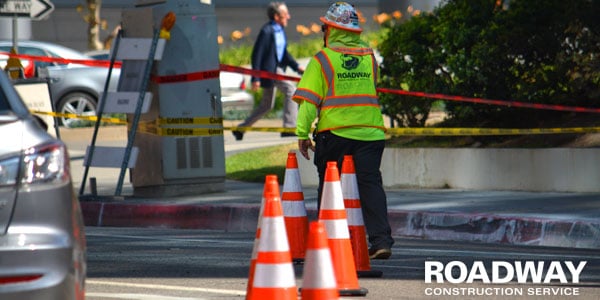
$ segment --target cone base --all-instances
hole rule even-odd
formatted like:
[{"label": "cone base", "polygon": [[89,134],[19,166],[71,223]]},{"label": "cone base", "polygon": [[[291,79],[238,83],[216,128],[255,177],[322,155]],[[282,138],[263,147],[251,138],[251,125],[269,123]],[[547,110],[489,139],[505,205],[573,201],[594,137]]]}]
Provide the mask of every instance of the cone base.
[{"label": "cone base", "polygon": [[360,270],[358,271],[357,272],[357,277],[360,278],[378,278],[382,277],[383,273],[382,271],[376,270],[363,270],[365,271]]},{"label": "cone base", "polygon": [[338,299],[339,297],[338,291],[334,289],[305,289],[299,291],[302,299]]},{"label": "cone base", "polygon": [[258,288],[254,287],[249,298],[248,296],[245,298],[250,300],[255,299],[259,300],[266,299],[282,299],[282,300],[286,299],[290,300],[291,299],[297,299],[297,289],[294,287],[279,288],[275,287],[269,288]]},{"label": "cone base", "polygon": [[366,296],[367,292],[368,294],[368,289],[364,288],[360,288],[358,289],[339,289],[338,291],[340,296]]}]

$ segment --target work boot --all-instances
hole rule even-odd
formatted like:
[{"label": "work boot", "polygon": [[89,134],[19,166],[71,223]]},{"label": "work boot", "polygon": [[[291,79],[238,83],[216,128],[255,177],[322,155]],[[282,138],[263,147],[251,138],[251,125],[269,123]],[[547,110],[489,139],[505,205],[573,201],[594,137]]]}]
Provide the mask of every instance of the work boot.
[{"label": "work boot", "polygon": [[241,141],[243,139],[244,133],[245,132],[237,131],[232,131],[232,133],[237,141]]},{"label": "work boot", "polygon": [[392,253],[390,248],[373,248],[369,249],[369,258],[372,259],[388,259],[391,255]]}]

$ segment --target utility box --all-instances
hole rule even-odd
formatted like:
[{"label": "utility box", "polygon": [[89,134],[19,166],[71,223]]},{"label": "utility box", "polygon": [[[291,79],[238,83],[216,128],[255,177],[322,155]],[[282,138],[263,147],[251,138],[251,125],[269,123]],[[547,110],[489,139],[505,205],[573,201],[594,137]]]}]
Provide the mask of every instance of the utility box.
[{"label": "utility box", "polygon": [[[216,17],[213,2],[203,0],[191,1],[187,0],[145,1],[140,0],[133,9],[123,10],[122,17],[123,38],[152,38],[155,30],[161,28],[161,22],[166,13],[173,12],[176,17],[176,23],[170,31],[170,39],[166,41],[161,59],[154,62],[147,91],[151,92],[153,96],[149,111],[141,115],[134,142],[139,151],[135,167],[130,170],[131,181],[134,189],[134,196],[176,196],[223,191],[225,179],[225,166],[222,111],[219,76],[219,66]],[[139,91],[145,62],[134,61],[128,62],[124,58],[118,90],[123,91]],[[128,114],[128,124],[132,123],[133,115]],[[128,128],[129,133],[134,128]]]}]

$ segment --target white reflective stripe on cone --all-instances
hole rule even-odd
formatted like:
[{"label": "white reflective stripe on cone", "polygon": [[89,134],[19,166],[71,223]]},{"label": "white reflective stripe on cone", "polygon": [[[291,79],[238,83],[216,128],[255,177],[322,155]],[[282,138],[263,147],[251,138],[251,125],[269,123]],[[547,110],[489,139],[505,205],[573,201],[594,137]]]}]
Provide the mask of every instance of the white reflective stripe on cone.
[{"label": "white reflective stripe on cone", "polygon": [[363,226],[364,224],[362,213],[362,210],[358,208],[348,208],[347,210],[346,208],[347,217],[347,221],[349,226]]},{"label": "white reflective stripe on cone", "polygon": [[[312,250],[308,250],[306,254],[305,261],[311,261],[313,264],[304,268],[303,275],[306,278],[310,278],[310,281],[305,283],[302,288],[336,288],[337,286],[333,269],[330,251],[329,249],[316,249]],[[326,266],[330,265],[331,267],[319,269],[315,266]]]},{"label": "white reflective stripe on cone", "polygon": [[280,237],[278,238],[260,238],[258,252],[278,252],[289,251],[289,247],[285,225],[283,217],[266,217],[268,218],[263,218],[261,226],[261,237]]},{"label": "white reflective stripe on cone", "polygon": [[302,190],[300,178],[300,174],[298,169],[286,169],[285,172],[284,178],[288,180],[284,180],[283,191],[284,192],[295,192],[300,191]]},{"label": "white reflective stripe on cone", "polygon": [[278,288],[282,288],[295,287],[295,279],[293,267],[291,263],[273,264],[265,264],[257,263],[255,270],[255,275],[253,285],[253,287],[258,288],[273,287]]},{"label": "white reflective stripe on cone", "polygon": [[346,220],[347,219],[341,219],[337,220],[320,220],[324,222],[326,229],[328,238],[331,239],[349,239],[350,237],[348,228],[348,224]]},{"label": "white reflective stripe on cone", "polygon": [[329,201],[321,201],[321,210],[344,210],[345,208],[343,201],[343,196],[339,180],[334,182],[326,182],[324,185],[322,195],[322,199],[333,199]]},{"label": "white reflective stripe on cone", "polygon": [[283,200],[282,202],[282,206],[285,218],[286,217],[302,217],[307,216],[305,205],[303,201],[287,201]]},{"label": "white reflective stripe on cone", "polygon": [[353,173],[348,174],[344,173],[342,173],[341,177],[341,181],[342,191],[345,199],[360,199],[359,194],[358,187],[355,174]]}]

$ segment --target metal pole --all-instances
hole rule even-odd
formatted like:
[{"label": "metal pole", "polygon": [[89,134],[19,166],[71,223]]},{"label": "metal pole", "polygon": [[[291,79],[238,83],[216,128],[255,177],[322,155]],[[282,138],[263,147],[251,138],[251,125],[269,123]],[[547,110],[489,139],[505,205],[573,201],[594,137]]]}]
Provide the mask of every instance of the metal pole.
[{"label": "metal pole", "polygon": [[90,165],[92,161],[95,145],[102,116],[104,109],[110,81],[111,80],[112,72],[117,55],[122,31],[119,30],[116,37],[114,46],[110,61],[107,77],[104,87],[104,90],[102,96],[97,112],[97,119],[95,123],[91,144],[89,148],[88,158],[84,170],[83,178],[81,184],[80,188],[79,195],[83,195]]},{"label": "metal pole", "polygon": [[155,54],[159,37],[159,30],[154,28],[154,35],[153,35],[151,47],[147,63],[145,67],[144,75],[140,89],[138,100],[136,104],[136,108],[131,127],[131,130],[129,134],[124,156],[117,185],[115,192],[115,196],[120,196],[124,179],[125,172],[129,163],[130,156],[138,125],[147,87],[155,57]]},{"label": "metal pole", "polygon": [[12,21],[12,29],[13,33],[12,34],[13,46],[18,52],[18,19],[16,15],[14,15]]}]

